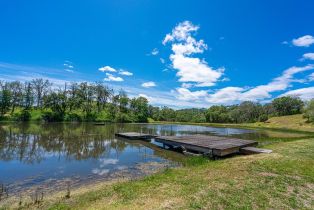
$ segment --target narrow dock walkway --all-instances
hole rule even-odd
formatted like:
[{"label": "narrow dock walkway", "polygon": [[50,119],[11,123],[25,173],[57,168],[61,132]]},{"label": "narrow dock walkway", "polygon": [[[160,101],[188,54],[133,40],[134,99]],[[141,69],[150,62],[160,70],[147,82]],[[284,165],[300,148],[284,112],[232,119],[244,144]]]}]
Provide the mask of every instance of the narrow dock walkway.
[{"label": "narrow dock walkway", "polygon": [[188,136],[159,136],[155,138],[155,141],[163,144],[167,146],[172,148],[176,147],[180,147],[184,150],[199,153],[206,154],[210,156],[214,156],[221,157],[232,154],[239,153],[241,148],[255,146],[259,143],[257,141],[247,140],[225,137],[212,136],[202,135],[190,135]]},{"label": "narrow dock walkway", "polygon": [[134,140],[149,140],[157,136],[154,135],[142,133],[132,132],[126,132],[124,133],[116,133],[115,136],[124,138]]}]

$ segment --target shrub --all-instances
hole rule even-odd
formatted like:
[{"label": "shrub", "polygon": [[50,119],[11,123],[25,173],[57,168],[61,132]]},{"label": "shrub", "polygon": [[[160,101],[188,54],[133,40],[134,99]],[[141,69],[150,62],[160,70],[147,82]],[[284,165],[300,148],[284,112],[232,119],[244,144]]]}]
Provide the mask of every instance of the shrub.
[{"label": "shrub", "polygon": [[30,111],[26,110],[22,110],[21,112],[14,113],[12,117],[13,117],[14,120],[19,121],[29,121],[31,119],[31,115]]},{"label": "shrub", "polygon": [[42,115],[42,119],[47,122],[54,122],[63,121],[64,117],[62,114],[50,111],[44,111]]},{"label": "shrub", "polygon": [[76,113],[67,113],[64,118],[65,121],[76,122],[81,122],[82,120],[82,116]]},{"label": "shrub", "polygon": [[259,122],[266,122],[268,119],[268,115],[264,114],[263,114],[259,116]]}]

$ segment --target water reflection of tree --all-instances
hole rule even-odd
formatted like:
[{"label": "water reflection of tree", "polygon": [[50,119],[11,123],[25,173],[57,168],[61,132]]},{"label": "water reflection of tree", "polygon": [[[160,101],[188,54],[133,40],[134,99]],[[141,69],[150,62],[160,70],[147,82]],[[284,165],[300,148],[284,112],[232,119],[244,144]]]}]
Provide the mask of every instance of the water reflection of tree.
[{"label": "water reflection of tree", "polygon": [[56,123],[54,124],[25,124],[0,126],[0,158],[5,161],[16,160],[27,163],[34,163],[42,161],[46,157],[53,154],[60,157],[64,157],[68,160],[74,159],[77,160],[82,160],[90,158],[97,158],[101,156],[109,156],[113,151],[118,155],[124,150],[127,145],[124,141],[117,141],[114,139],[115,125],[111,124],[104,126],[95,126],[91,124],[68,124]]}]

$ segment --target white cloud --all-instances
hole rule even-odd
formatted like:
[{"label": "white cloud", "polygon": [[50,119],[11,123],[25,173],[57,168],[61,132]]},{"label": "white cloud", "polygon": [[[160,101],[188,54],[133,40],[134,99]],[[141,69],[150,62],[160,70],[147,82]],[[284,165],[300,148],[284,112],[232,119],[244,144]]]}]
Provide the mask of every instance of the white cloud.
[{"label": "white cloud", "polygon": [[[208,91],[201,90],[192,92],[186,88],[190,88],[189,83],[183,83],[182,87],[176,89],[177,98],[181,100],[188,101],[198,100],[201,101],[205,101],[211,104],[231,104],[238,103],[244,101],[260,101],[272,98],[272,93],[275,92],[287,90],[291,85],[291,83],[298,82],[303,82],[306,80],[298,80],[294,78],[295,74],[307,71],[314,69],[314,65],[308,65],[301,67],[292,67],[287,69],[283,72],[281,76],[275,78],[269,83],[264,85],[260,85],[252,88],[234,87],[227,87],[220,89],[213,93],[209,95]],[[309,76],[311,80],[312,76],[314,79],[314,74]]]},{"label": "white cloud", "polygon": [[103,66],[105,67],[101,67],[97,70],[104,72],[117,72],[117,70],[109,66]]},{"label": "white cloud", "polygon": [[314,98],[314,87],[310,87],[306,88],[303,88],[289,91],[281,95],[282,96],[297,96],[304,100],[309,100]]},{"label": "white cloud", "polygon": [[309,79],[310,81],[314,81],[314,73],[313,73],[309,75]]},{"label": "white cloud", "polygon": [[189,83],[182,83],[181,87],[184,88],[189,88],[193,87],[193,84]]},{"label": "white cloud", "polygon": [[302,58],[305,59],[314,60],[314,53],[305,53],[305,55],[304,53]]},{"label": "white cloud", "polygon": [[155,55],[159,54],[159,50],[156,48],[154,48],[151,53],[151,55]]},{"label": "white cloud", "polygon": [[266,85],[261,85],[251,89],[247,91],[242,94],[241,99],[242,101],[249,100],[254,101],[272,97],[270,93],[277,91],[283,91],[287,89],[293,81],[294,82],[299,82],[299,80],[295,80],[294,77],[295,74],[314,69],[314,65],[307,65],[303,67],[291,67],[284,71],[282,75],[281,76],[274,79],[269,83]]},{"label": "white cloud", "polygon": [[161,58],[160,59],[161,63],[164,64],[165,63],[165,59]]},{"label": "white cloud", "polygon": [[150,82],[141,83],[143,84],[141,86],[146,88],[155,87],[156,86],[155,82],[150,81]]},{"label": "white cloud", "polygon": [[120,75],[131,76],[133,75],[133,73],[128,71],[123,70],[119,70],[119,73]]},{"label": "white cloud", "polygon": [[124,79],[120,77],[116,77],[113,75],[109,73],[106,73],[106,77],[107,76],[104,80],[107,81],[111,81],[120,82],[124,81]]},{"label": "white cloud", "polygon": [[214,93],[209,95],[206,99],[207,102],[214,104],[228,104],[235,103],[239,101],[241,97],[242,91],[244,91],[244,88],[236,87],[227,87],[219,90]]},{"label": "white cloud", "polygon": [[192,35],[200,28],[187,21],[183,21],[185,22],[180,23],[173,29],[171,33],[166,35],[163,41],[163,44],[172,43],[172,48],[173,54],[170,55],[170,59],[172,62],[172,67],[177,70],[177,75],[179,78],[179,82],[190,82],[195,83],[195,86],[202,87],[213,86],[223,74],[224,68],[215,69],[211,67],[203,60],[193,57],[189,57],[193,54],[199,53],[203,53],[207,48],[207,46],[202,39],[198,41]]},{"label": "white cloud", "polygon": [[314,37],[310,35],[307,35],[300,37],[296,39],[294,39],[293,38],[292,43],[294,46],[303,47],[308,47],[314,43]]},{"label": "white cloud", "polygon": [[206,91],[202,90],[198,91],[190,91],[189,89],[181,87],[182,88],[176,88],[177,94],[178,92],[177,98],[180,100],[189,101],[198,100],[202,97],[206,97],[208,95]]}]

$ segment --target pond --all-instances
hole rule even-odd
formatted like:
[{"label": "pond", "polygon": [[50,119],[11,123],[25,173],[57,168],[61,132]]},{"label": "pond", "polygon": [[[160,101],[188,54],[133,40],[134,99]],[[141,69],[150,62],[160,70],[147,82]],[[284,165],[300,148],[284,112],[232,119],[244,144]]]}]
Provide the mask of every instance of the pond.
[{"label": "pond", "polygon": [[70,181],[73,186],[97,180],[109,180],[124,177],[141,177],[167,167],[173,167],[178,166],[184,157],[181,154],[161,149],[158,144],[146,142],[118,139],[114,136],[115,132],[125,132],[130,131],[147,133],[159,135],[179,135],[200,134],[234,136],[242,138],[253,139],[265,138],[269,135],[263,131],[229,128],[221,128],[200,126],[182,125],[134,124],[117,124],[95,125],[91,123],[58,123],[40,124],[6,123],[0,125],[0,183],[3,183],[9,187],[11,192],[16,192],[32,188],[38,186],[45,188],[56,189],[64,187],[65,181]]}]

